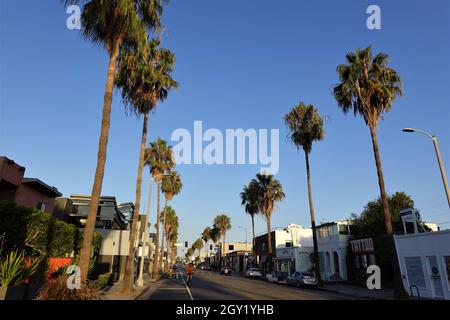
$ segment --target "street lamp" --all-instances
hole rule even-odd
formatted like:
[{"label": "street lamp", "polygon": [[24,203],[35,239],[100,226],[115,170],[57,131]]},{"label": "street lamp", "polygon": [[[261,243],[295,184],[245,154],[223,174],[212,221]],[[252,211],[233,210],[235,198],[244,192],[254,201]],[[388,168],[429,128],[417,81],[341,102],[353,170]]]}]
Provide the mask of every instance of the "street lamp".
[{"label": "street lamp", "polygon": [[238,226],[238,228],[246,230],[245,231],[245,249],[247,252],[247,245],[248,241],[247,240],[247,228],[242,226]]},{"label": "street lamp", "polygon": [[[159,174],[155,176],[150,178],[150,182],[148,195],[148,199],[147,214],[146,212],[147,218],[146,220],[147,226],[144,226],[144,231],[142,236],[142,240],[143,244],[142,247],[142,251],[140,263],[140,268],[137,283],[138,286],[141,287],[144,285],[143,274],[144,260],[144,256],[146,245],[146,240],[148,237],[147,232],[150,219],[150,203],[152,190],[152,186],[155,179],[161,176],[165,176],[169,174]],[[154,244],[158,246],[158,243]]]},{"label": "street lamp", "polygon": [[448,183],[441,156],[440,151],[437,140],[437,137],[426,132],[425,131],[412,128],[404,128],[402,132],[411,133],[415,132],[423,134],[432,139],[434,146],[439,166],[446,194],[449,207],[450,207],[450,193]]}]

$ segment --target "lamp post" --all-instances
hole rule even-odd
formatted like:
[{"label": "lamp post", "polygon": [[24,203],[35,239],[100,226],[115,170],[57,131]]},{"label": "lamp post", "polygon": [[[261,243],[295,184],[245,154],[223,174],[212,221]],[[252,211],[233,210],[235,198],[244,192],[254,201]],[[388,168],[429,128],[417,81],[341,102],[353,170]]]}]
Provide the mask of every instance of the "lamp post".
[{"label": "lamp post", "polygon": [[245,249],[247,252],[247,245],[248,241],[247,240],[247,228],[242,226],[238,226],[238,228],[246,230],[245,231]]},{"label": "lamp post", "polygon": [[[168,175],[166,174],[160,174],[150,178],[150,182],[148,196],[147,216],[146,222],[147,226],[144,226],[144,232],[143,230],[142,240],[143,244],[142,247],[142,251],[140,263],[139,275],[138,277],[137,284],[140,288],[144,285],[143,274],[144,260],[144,256],[146,245],[146,241],[148,237],[148,233],[150,217],[150,203],[152,190],[152,186],[155,179],[161,176]],[[158,245],[157,243],[154,245]],[[158,223],[160,222],[155,222]]]},{"label": "lamp post", "polygon": [[112,256],[111,260],[110,273],[114,272],[113,271],[114,256],[115,250],[114,251],[115,247],[115,241],[113,241],[112,244]]},{"label": "lamp post", "polygon": [[450,207],[450,193],[447,179],[440,152],[439,146],[437,141],[437,137],[426,132],[425,131],[412,128],[405,128],[404,127],[403,132],[410,133],[415,132],[423,134],[432,139],[434,146],[438,162],[440,169],[441,175],[443,182],[446,194],[449,207]]}]

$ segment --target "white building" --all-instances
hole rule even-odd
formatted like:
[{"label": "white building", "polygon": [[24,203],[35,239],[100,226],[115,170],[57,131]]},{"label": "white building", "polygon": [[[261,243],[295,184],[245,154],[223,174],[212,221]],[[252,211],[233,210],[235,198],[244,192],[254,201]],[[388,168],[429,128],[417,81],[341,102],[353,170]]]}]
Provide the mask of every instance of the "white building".
[{"label": "white building", "polygon": [[[450,230],[431,232],[424,232],[420,233],[420,226],[414,209],[408,209],[401,212],[405,235],[397,236],[394,237],[404,288],[411,296],[419,296],[427,298],[444,299],[450,300]],[[414,226],[411,228],[406,228],[407,223]],[[409,230],[413,230],[413,234],[407,234]]]},{"label": "white building", "polygon": [[344,281],[348,279],[346,258],[347,256],[347,248],[350,235],[350,221],[336,221],[322,224],[316,227],[319,256],[319,263],[322,281]]},{"label": "white building", "polygon": [[445,231],[411,234],[407,235],[395,236],[395,241],[404,287],[406,291],[416,297],[418,291],[421,297],[444,299],[450,300],[450,229]]}]

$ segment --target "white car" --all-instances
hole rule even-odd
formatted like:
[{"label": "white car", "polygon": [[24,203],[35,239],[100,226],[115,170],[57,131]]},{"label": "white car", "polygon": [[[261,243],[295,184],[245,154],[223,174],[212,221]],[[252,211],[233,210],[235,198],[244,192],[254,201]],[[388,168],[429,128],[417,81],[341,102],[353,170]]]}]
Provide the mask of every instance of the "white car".
[{"label": "white car", "polygon": [[246,277],[252,279],[261,279],[262,277],[262,273],[261,275],[260,269],[256,268],[249,268],[246,272]]}]

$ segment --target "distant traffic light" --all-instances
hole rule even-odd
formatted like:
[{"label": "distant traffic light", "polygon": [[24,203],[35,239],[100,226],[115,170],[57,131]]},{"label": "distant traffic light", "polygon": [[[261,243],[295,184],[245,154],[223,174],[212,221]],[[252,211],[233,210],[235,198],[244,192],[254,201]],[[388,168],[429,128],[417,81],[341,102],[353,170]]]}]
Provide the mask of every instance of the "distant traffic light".
[{"label": "distant traffic light", "polygon": [[214,250],[213,249],[213,245],[211,243],[210,245],[210,251]]},{"label": "distant traffic light", "polygon": [[185,241],[185,248],[188,248],[188,241]]}]

